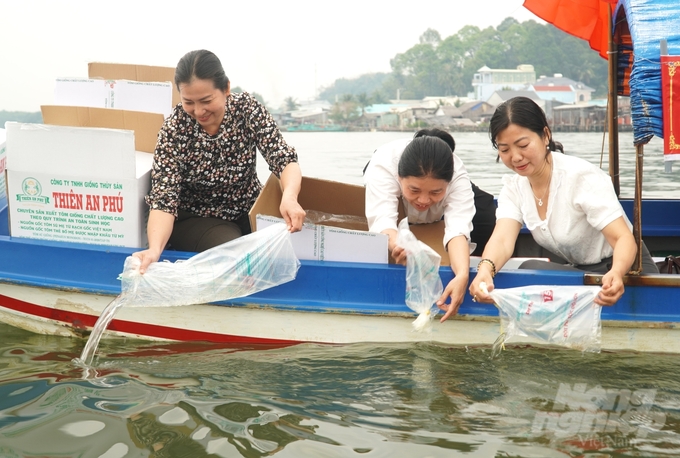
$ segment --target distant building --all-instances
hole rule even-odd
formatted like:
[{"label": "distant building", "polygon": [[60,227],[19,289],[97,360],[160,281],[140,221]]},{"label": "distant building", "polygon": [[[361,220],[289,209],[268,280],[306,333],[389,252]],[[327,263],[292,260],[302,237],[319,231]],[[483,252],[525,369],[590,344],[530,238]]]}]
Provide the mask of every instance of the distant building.
[{"label": "distant building", "polygon": [[607,124],[607,99],[598,99],[585,102],[578,102],[574,104],[567,104],[553,108],[553,114],[552,127],[554,131],[573,132],[585,132],[594,131],[599,132],[604,131]]},{"label": "distant building", "polygon": [[508,100],[514,97],[520,97],[520,96],[529,98],[536,102],[541,108],[545,108],[545,102],[535,91],[531,90],[527,90],[523,88],[522,90],[499,90],[490,95],[486,102],[495,107]]},{"label": "distant building", "polygon": [[398,113],[400,110],[408,108],[408,104],[403,104],[374,104],[364,108],[364,122],[366,127],[370,129],[376,129],[381,130],[393,128],[397,128],[399,125],[399,117]]},{"label": "distant building", "polygon": [[553,118],[553,109],[564,104],[564,102],[556,100],[546,100],[540,97],[538,92],[531,90],[512,91],[508,90],[504,91],[497,91],[489,98],[489,102],[495,106],[496,106],[510,99],[510,98],[522,96],[532,99],[545,113],[550,122]]},{"label": "distant building", "polygon": [[454,96],[427,96],[422,99],[422,103],[434,102],[434,106],[454,106],[465,101],[462,97]]},{"label": "distant building", "polygon": [[328,117],[329,111],[320,107],[316,107],[309,109],[300,109],[290,112],[290,119],[294,122],[292,123],[297,125],[304,124],[317,124],[322,125],[328,123]]},{"label": "distant building", "polygon": [[584,84],[565,77],[559,73],[555,73],[552,77],[542,76],[530,87],[537,93],[541,99],[558,101],[567,104],[571,104],[591,101],[592,93],[596,90],[589,87]]},{"label": "distant building", "polygon": [[462,118],[463,116],[459,108],[455,106],[451,105],[442,106],[438,107],[434,114],[436,116],[447,116],[453,118]]},{"label": "distant building", "polygon": [[323,100],[315,100],[313,101],[304,101],[299,103],[298,107],[294,110],[276,112],[272,113],[276,122],[280,126],[311,124],[316,124],[323,125],[329,123],[329,113],[332,105],[327,101]]},{"label": "distant building", "polygon": [[492,115],[496,106],[484,101],[470,101],[459,106],[458,108],[463,118],[467,118],[473,122],[479,122],[488,121]]},{"label": "distant building", "polygon": [[515,90],[525,89],[527,86],[536,82],[536,76],[533,65],[523,64],[514,69],[492,69],[484,65],[473,77],[472,84],[474,91],[474,99],[482,101],[487,101],[490,96],[496,91],[508,89]]}]

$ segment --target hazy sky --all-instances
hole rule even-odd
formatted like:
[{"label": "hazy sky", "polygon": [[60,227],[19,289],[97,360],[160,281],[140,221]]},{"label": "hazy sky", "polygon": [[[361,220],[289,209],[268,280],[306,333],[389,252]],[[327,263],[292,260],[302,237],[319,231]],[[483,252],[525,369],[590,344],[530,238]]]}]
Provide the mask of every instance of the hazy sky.
[{"label": "hazy sky", "polygon": [[421,34],[428,28],[436,29],[443,38],[458,32],[463,26],[496,27],[507,17],[514,17],[520,21],[537,18],[522,6],[523,0],[415,0],[345,0],[341,1],[305,0],[271,1],[248,0],[194,1],[120,0],[105,2],[94,0],[0,0],[0,110],[19,111],[40,111],[40,105],[53,103],[54,79],[61,77],[86,77],[88,62],[108,62],[168,66],[175,66],[180,57],[190,50],[204,48],[216,52],[234,86],[262,94],[268,104],[277,106],[289,95],[301,101],[315,96],[315,91],[342,77],[350,78],[371,72],[390,72],[390,58],[416,44]]}]

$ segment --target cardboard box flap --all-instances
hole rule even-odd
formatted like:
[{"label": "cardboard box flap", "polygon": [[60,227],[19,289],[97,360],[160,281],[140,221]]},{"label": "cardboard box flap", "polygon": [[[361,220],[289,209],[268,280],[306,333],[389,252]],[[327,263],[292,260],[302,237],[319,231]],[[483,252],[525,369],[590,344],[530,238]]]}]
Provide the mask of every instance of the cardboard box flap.
[{"label": "cardboard box flap", "polygon": [[100,108],[108,108],[157,113],[161,113],[167,118],[173,110],[172,99],[173,87],[171,82],[144,82],[129,80],[107,80],[87,78],[57,78],[55,82],[54,99],[53,105],[82,106]]},{"label": "cardboard box flap", "polygon": [[[334,238],[337,243],[331,247],[341,247],[337,252],[327,250],[335,260],[351,260],[357,258],[357,250],[363,250],[358,245],[356,235],[353,239],[347,232],[355,230],[367,232],[367,225],[363,227],[355,225],[361,216],[365,219],[365,188],[361,186],[307,177],[302,177],[302,187],[298,200],[303,209],[350,217],[350,222],[343,222],[339,223],[324,221],[317,223],[323,226],[334,226],[349,230],[340,232],[335,231],[331,228],[326,228],[322,235]],[[281,218],[279,209],[282,193],[279,179],[272,174],[268,179],[262,192],[249,212],[249,217],[253,230],[263,229],[258,226],[258,215],[266,215]],[[444,235],[444,220],[431,224],[411,225],[410,228],[416,237],[434,249],[441,257],[441,266],[450,266],[448,255],[443,246],[442,242]],[[259,222],[272,223],[266,218],[260,217]],[[387,250],[386,239],[383,249]],[[343,253],[343,248],[348,253]]]},{"label": "cardboard box flap", "polygon": [[443,242],[445,229],[445,225],[444,221],[438,221],[438,222],[426,224],[411,224],[409,227],[411,231],[416,237],[416,238],[429,246],[441,256],[440,266],[447,266],[451,264],[448,256],[448,252],[444,249]]},{"label": "cardboard box flap", "polygon": [[180,98],[174,82],[175,71],[175,67],[165,67],[129,64],[118,64],[108,63],[92,62],[88,64],[88,76],[91,78],[116,79],[114,80],[123,79],[148,82],[167,81],[171,82],[173,86],[173,106],[175,106],[180,102]]},{"label": "cardboard box flap", "polygon": [[279,179],[273,174],[271,174],[268,179],[263,189],[253,206],[249,212],[249,219],[252,230],[254,231],[258,229],[257,222],[257,214],[280,217],[282,216],[279,210],[279,208],[282,196],[282,192]]},{"label": "cardboard box flap", "polygon": [[321,209],[325,212],[337,215],[346,215],[365,216],[365,190],[363,186],[349,184],[307,177],[303,177],[303,181],[304,193],[300,194],[299,202],[303,209]]},{"label": "cardboard box flap", "polygon": [[[313,210],[329,215],[346,216],[350,217],[346,222],[341,219],[335,220],[316,221],[315,223],[355,230],[368,230],[367,223],[358,221],[359,217],[365,219],[365,193],[364,188],[360,186],[308,177],[302,177],[302,187],[304,191],[299,194],[298,201],[304,210],[308,211]],[[271,174],[266,183],[262,192],[249,212],[250,225],[254,230],[257,226],[256,215],[260,214],[281,217],[279,207],[282,196],[282,191],[279,179],[275,175]]]},{"label": "cardboard box flap", "polygon": [[163,114],[102,108],[44,105],[41,108],[44,123],[53,125],[81,127],[92,127],[129,130],[134,130],[135,150],[154,153],[159,131],[164,121]]}]

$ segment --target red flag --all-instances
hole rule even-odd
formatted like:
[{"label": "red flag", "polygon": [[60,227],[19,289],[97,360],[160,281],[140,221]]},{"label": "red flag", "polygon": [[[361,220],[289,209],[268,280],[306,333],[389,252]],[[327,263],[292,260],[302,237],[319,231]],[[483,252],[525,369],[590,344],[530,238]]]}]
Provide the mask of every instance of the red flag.
[{"label": "red flag", "polygon": [[[680,160],[680,56],[662,56],[660,57],[661,67],[662,99],[663,112],[664,146],[664,160],[669,161]],[[674,136],[677,132],[678,136]]]},{"label": "red flag", "polygon": [[612,5],[616,5],[618,0],[525,0],[523,6],[540,18],[562,30],[574,36],[588,41],[592,49],[598,51],[601,56],[606,59],[609,45],[609,24],[612,14]]}]

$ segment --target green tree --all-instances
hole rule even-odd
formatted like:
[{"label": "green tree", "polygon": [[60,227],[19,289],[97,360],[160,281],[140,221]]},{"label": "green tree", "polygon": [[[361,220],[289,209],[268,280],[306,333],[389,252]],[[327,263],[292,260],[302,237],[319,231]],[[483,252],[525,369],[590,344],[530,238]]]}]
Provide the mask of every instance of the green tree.
[{"label": "green tree", "polygon": [[[265,101],[262,95],[256,92],[249,92],[250,95],[264,105],[266,105]],[[231,88],[231,92],[235,93],[239,93],[246,92],[239,86],[238,86]]]},{"label": "green tree", "polygon": [[321,90],[319,94],[320,99],[329,101],[331,103],[338,99],[344,94],[358,94],[362,93],[372,94],[382,89],[385,80],[391,75],[388,73],[368,73],[352,79],[342,78],[338,79],[330,86]]},{"label": "green tree", "polygon": [[284,104],[286,111],[295,111],[300,106],[296,99],[292,97],[288,97],[284,99]]},{"label": "green tree", "polygon": [[389,101],[385,96],[382,91],[378,90],[377,90],[372,93],[370,97],[372,102],[375,104],[381,104],[388,103]]},{"label": "green tree", "polygon": [[[425,96],[464,95],[472,90],[472,79],[482,66],[512,69],[521,64],[532,64],[538,76],[560,73],[578,82],[582,82],[594,88],[596,96],[606,94],[607,82],[607,63],[591,50],[586,42],[571,36],[548,24],[539,24],[533,20],[520,23],[515,19],[507,18],[497,28],[489,27],[483,30],[473,26],[464,26],[457,33],[438,41],[435,33],[429,29],[421,36],[418,43],[404,53],[397,54],[392,60],[393,76],[388,82],[399,84],[403,91],[415,92],[416,97]],[[417,87],[426,88],[427,94],[418,91]],[[434,82],[429,76],[432,72],[437,76]],[[392,84],[384,89],[393,89]],[[428,45],[435,53],[429,52]]]},{"label": "green tree", "polygon": [[353,94],[344,94],[340,99],[332,105],[329,116],[336,124],[347,125],[352,123],[358,119],[360,114],[359,105],[355,100]]},{"label": "green tree", "polygon": [[365,93],[362,92],[356,96],[356,101],[361,111],[361,116],[363,117],[365,113],[365,108],[371,105],[372,103],[369,96]]},{"label": "green tree", "polygon": [[463,96],[472,91],[472,79],[481,67],[513,69],[522,64],[532,64],[538,76],[559,73],[575,81],[583,83],[595,89],[595,96],[605,96],[607,92],[607,62],[589,48],[588,43],[565,33],[549,24],[540,24],[532,20],[520,23],[515,18],[506,18],[496,27],[481,28],[474,26],[465,26],[456,33],[444,38],[434,29],[427,29],[412,47],[395,55],[390,61],[392,72],[381,74],[367,74],[351,80],[339,79],[330,87],[322,91],[321,97],[332,103],[344,94],[387,94],[386,98],[417,99],[427,96]]}]

